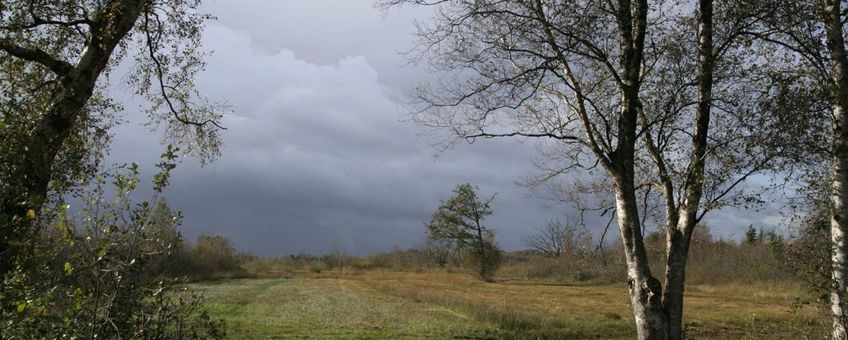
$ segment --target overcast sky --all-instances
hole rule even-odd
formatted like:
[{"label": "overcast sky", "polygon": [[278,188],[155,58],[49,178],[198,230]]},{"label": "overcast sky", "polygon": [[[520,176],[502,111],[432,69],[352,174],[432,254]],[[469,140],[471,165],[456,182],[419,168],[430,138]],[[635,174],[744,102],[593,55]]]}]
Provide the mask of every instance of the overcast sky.
[{"label": "overcast sky", "polygon": [[[427,67],[410,65],[399,52],[412,47],[413,20],[427,20],[427,13],[405,9],[382,13],[372,8],[371,0],[206,0],[205,10],[218,17],[206,27],[204,45],[215,53],[207,58],[208,69],[198,77],[199,89],[210,97],[228,103],[233,111],[225,117],[222,156],[209,166],[200,167],[190,158],[180,164],[166,193],[169,203],[186,216],[181,231],[189,241],[202,233],[228,236],[237,248],[261,255],[272,256],[304,252],[321,254],[337,244],[346,251],[360,255],[419,244],[424,240],[424,225],[441,200],[448,199],[454,186],[468,181],[479,187],[483,196],[496,195],[489,225],[496,230],[499,243],[508,250],[524,248],[523,237],[547,220],[568,214],[570,208],[532,197],[530,190],[514,183],[533,169],[530,160],[537,154],[533,143],[514,140],[486,140],[441,152],[421,128],[405,121],[402,104],[403,94],[429,75]],[[108,163],[139,162],[149,170],[164,148],[158,144],[158,135],[139,125],[144,121],[135,106],[129,104],[122,116],[129,122],[115,130],[115,139]],[[714,231],[722,236],[737,237],[750,222],[759,225],[761,216],[731,211],[713,217]],[[596,233],[601,226],[597,220],[590,220],[590,226]]]}]

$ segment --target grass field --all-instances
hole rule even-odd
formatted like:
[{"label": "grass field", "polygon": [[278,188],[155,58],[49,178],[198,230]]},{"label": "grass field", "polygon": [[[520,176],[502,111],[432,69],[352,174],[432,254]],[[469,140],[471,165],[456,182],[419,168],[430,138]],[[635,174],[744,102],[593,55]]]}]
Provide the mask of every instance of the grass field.
[{"label": "grass field", "polygon": [[[415,338],[443,339],[448,338],[473,339],[483,338],[630,339],[635,333],[625,285],[574,285],[505,280],[487,284],[462,274],[375,272],[303,274],[289,278],[229,280],[194,284],[193,288],[205,290],[208,309],[213,316],[226,319],[228,336],[235,339]],[[749,285],[732,284],[717,286],[691,286],[687,288],[686,313],[687,334],[692,338],[749,339],[789,339],[818,338],[826,328],[822,326],[815,310],[811,306],[793,307],[801,292],[798,288],[785,284]]]}]

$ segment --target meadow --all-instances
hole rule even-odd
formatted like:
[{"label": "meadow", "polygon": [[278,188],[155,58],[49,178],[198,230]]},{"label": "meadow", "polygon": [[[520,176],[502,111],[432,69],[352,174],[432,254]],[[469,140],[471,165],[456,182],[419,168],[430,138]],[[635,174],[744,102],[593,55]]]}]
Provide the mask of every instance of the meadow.
[{"label": "meadow", "polygon": [[[289,339],[365,338],[392,339],[404,338],[511,339],[630,339],[636,333],[624,283],[568,283],[521,279],[499,278],[493,282],[480,281],[467,274],[441,271],[407,272],[375,270],[334,271],[288,273],[275,278],[229,279],[192,283],[190,289],[203,291],[207,300],[204,307],[212,316],[226,320],[227,337],[233,339]],[[802,302],[806,294],[800,287],[789,282],[758,283],[696,284],[687,287],[685,328],[688,338],[707,339],[799,339],[824,337],[828,328],[818,309]]]}]

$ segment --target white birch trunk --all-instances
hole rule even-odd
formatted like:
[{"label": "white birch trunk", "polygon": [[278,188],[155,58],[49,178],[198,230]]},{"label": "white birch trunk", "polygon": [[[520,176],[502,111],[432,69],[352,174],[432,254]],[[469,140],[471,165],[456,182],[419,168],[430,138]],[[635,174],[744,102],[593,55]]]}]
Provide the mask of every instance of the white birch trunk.
[{"label": "white birch trunk", "polygon": [[846,279],[848,279],[848,243],[846,239],[848,232],[848,178],[848,118],[845,111],[848,106],[848,63],[841,19],[840,0],[825,0],[824,19],[827,35],[827,44],[831,57],[833,82],[832,87],[833,138],[832,143],[832,171],[833,181],[832,186],[831,209],[832,273],[833,281],[831,295],[831,306],[833,319],[832,338],[843,340],[848,339],[846,328],[845,301]]}]

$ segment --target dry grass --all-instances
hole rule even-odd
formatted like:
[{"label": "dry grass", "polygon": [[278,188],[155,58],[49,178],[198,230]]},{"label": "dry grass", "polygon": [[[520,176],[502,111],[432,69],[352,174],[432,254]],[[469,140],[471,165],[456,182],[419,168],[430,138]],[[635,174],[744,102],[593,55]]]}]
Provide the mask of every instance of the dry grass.
[{"label": "dry grass", "polygon": [[584,338],[630,338],[634,330],[627,318],[629,306],[624,295],[608,286],[573,286],[558,284],[538,284],[522,282],[502,282],[490,283],[479,281],[464,275],[440,273],[367,273],[353,276],[356,280],[390,294],[418,301],[439,304],[462,311],[478,319],[494,322],[502,329],[530,336]]},{"label": "dry grass", "polygon": [[[275,330],[297,337],[308,335],[375,337],[428,337],[459,336],[467,338],[632,338],[635,333],[626,288],[623,284],[595,285],[576,285],[505,280],[492,283],[483,282],[466,275],[440,272],[410,273],[366,271],[345,273],[339,272],[303,273],[296,279],[268,281],[257,285],[239,286],[224,282],[223,286],[206,285],[212,289],[211,301],[218,315],[236,321],[235,329],[252,329],[251,304],[263,305],[256,315],[266,320],[273,315],[275,325],[286,325]],[[744,284],[704,285],[687,287],[686,318],[688,335],[694,338],[761,338],[780,339],[817,338],[818,332],[827,328],[819,324],[816,312],[812,307],[792,308],[793,304],[802,294],[798,288],[786,283],[771,283],[762,285]],[[333,332],[327,334],[322,325],[334,325]],[[247,299],[234,298],[240,295],[250,295]],[[248,294],[236,294],[240,291],[255,292]],[[217,303],[227,300],[233,303]]]}]

